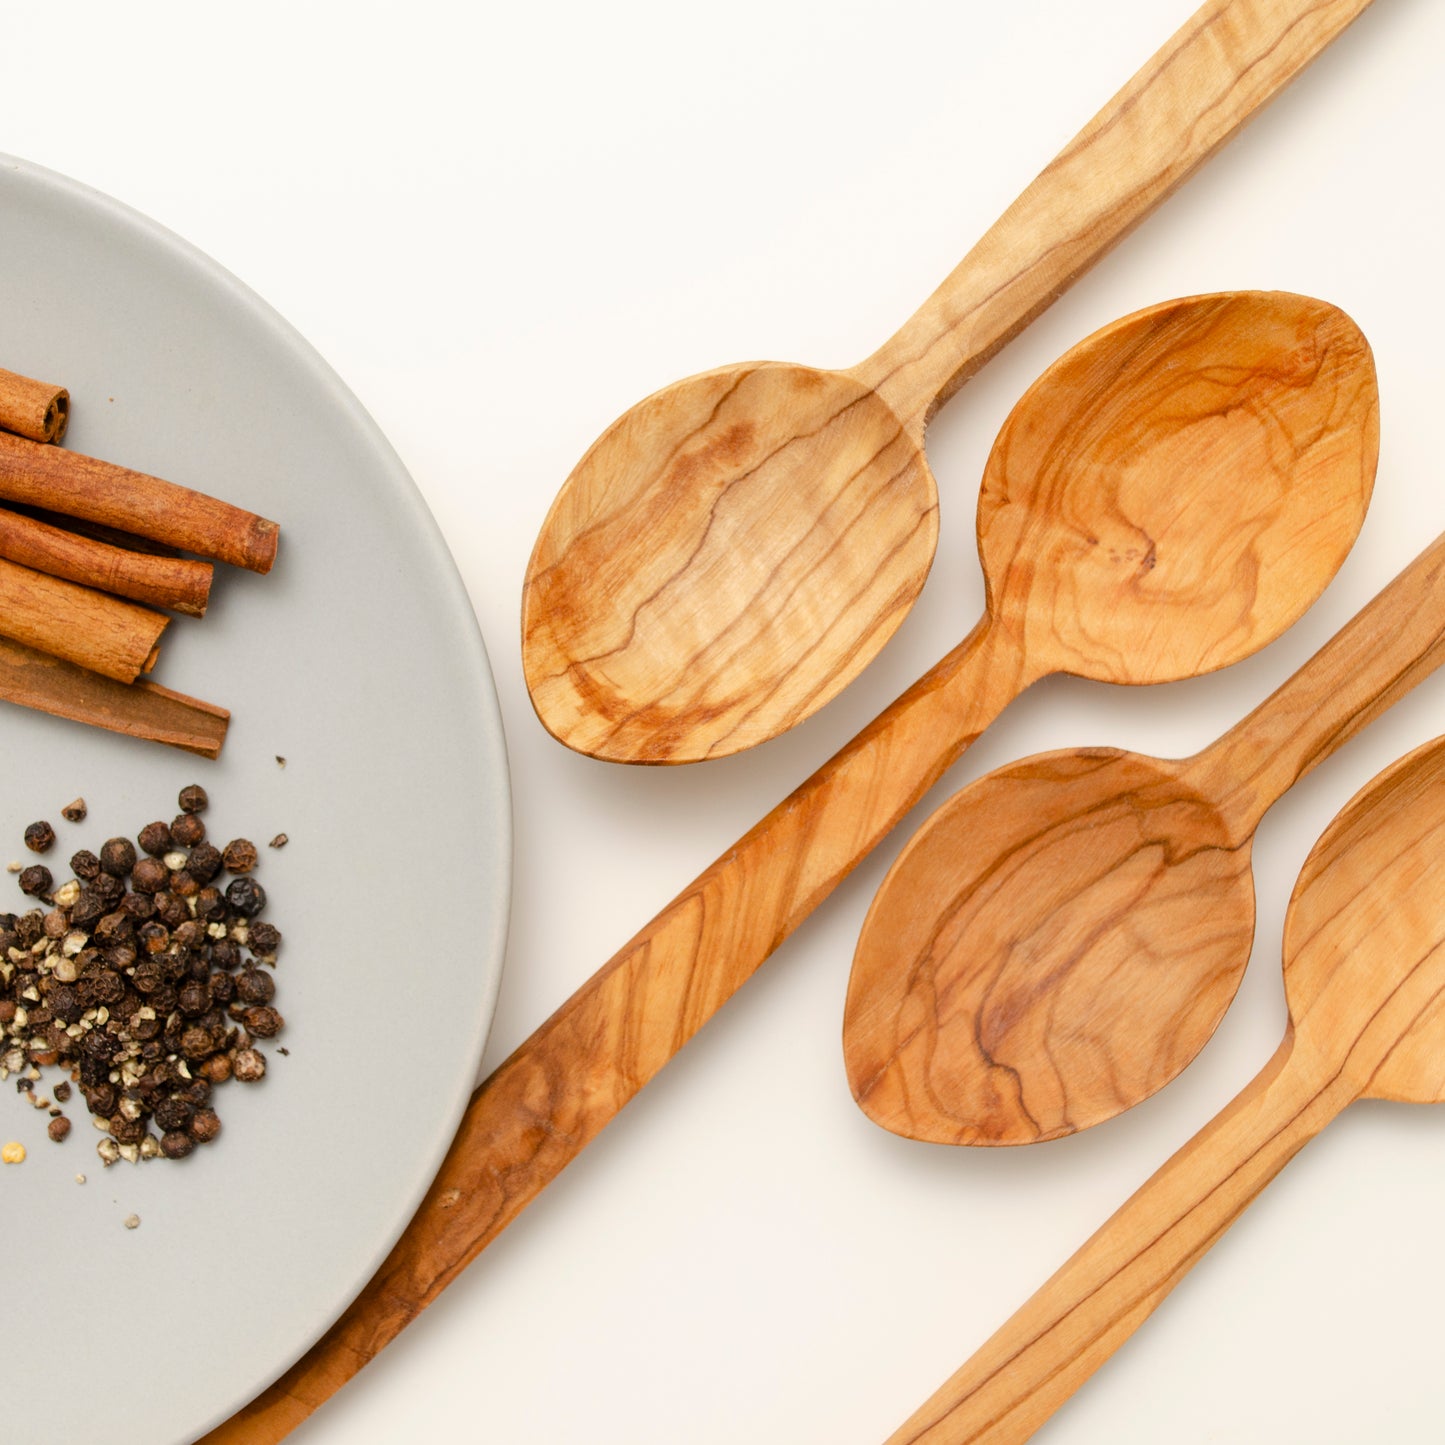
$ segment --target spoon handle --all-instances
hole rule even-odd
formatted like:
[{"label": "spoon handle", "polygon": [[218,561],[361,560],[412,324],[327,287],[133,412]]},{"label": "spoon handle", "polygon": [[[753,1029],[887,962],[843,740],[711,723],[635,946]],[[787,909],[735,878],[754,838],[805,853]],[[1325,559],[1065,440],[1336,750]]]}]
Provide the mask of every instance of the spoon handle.
[{"label": "spoon handle", "polygon": [[1240,841],[1251,835],[1264,813],[1284,792],[1445,662],[1445,537],[1441,535],[1280,688],[1225,735],[1185,765],[1197,788],[1216,799],[1232,835]]},{"label": "spoon handle", "polygon": [[871,850],[1033,677],[1009,636],[984,619],[967,638],[707,869],[568,1000],[477,1089],[432,1188],[400,1240],[368,1285],[322,1340],[263,1395],[204,1438],[200,1445],[274,1445],[352,1377],[434,1299],[615,1116]]},{"label": "spoon handle", "polygon": [[1300,1066],[1292,1038],[1287,1038],[1255,1080],[1151,1177],[888,1441],[886,1445],[1011,1445],[1028,1439],[1130,1336],[1284,1165],[1354,1098],[1353,1092],[1334,1070]]},{"label": "spoon handle", "polygon": [[928,419],[974,372],[1169,195],[1363,11],[1371,0],[1208,0],[1022,193],[903,328],[853,373],[881,394],[904,424],[921,436]]}]

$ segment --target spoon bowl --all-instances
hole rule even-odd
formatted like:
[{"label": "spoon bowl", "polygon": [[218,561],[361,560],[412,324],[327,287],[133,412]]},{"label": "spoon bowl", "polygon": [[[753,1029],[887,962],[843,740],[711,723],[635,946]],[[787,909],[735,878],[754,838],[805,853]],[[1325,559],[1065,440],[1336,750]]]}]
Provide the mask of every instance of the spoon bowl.
[{"label": "spoon bowl", "polygon": [[899,626],[924,582],[937,541],[937,491],[920,443],[876,393],[847,374],[765,362],[733,367],[686,379],[644,400],[610,427],[579,462],[546,519],[530,564],[523,602],[523,658],[528,688],[544,725],[572,748],[612,761],[673,762],[725,755],[752,746],[801,719],[845,687]]},{"label": "spoon bowl", "polygon": [[[1171,1080],[1211,1037],[1238,988],[1238,959],[1249,957],[1255,914],[1249,843],[1236,847],[1226,816],[1194,787],[1180,765],[1127,752],[1087,749],[1044,754],[994,772],[955,796],[902,851],[870,908],[855,956],[845,1015],[846,1067],[854,1098],[871,1118],[894,1132],[955,1144],[1016,1144],[1060,1137],[1110,1118]],[[1179,939],[1188,939],[1189,958],[1180,958]]]}]

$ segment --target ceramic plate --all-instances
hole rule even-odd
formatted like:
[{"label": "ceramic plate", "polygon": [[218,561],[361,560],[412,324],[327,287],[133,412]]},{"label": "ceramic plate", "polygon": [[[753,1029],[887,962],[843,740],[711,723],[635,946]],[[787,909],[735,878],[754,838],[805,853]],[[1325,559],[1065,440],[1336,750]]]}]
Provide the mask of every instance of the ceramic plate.
[{"label": "ceramic plate", "polygon": [[[482,640],[456,570],[418,492],[368,416],[318,357],[255,296],[188,246],[114,202],[21,162],[0,157],[0,365],[68,385],[74,410],[66,445],[209,491],[281,522],[280,559],[267,578],[220,568],[209,616],[171,625],[154,679],[233,711],[223,758],[215,763],[0,705],[0,863],[23,858],[22,829],[42,817],[57,826],[56,874],[74,850],[175,814],[178,789],[194,780],[208,788],[211,840],[245,836],[260,843],[268,917],[283,931],[276,1002],[287,1021],[263,1083],[217,1090],[223,1136],[185,1161],[102,1167],[83,1102],[68,1107],[76,1128],[62,1145],[46,1139],[47,1115],[0,1087],[0,1137],[27,1145],[28,1160],[0,1171],[12,1339],[5,1351],[5,1439],[156,1445],[193,1440],[248,1400],[305,1351],[371,1275],[412,1214],[444,1153],[474,1081],[500,978],[510,871],[509,799],[500,718]],[[13,878],[0,872],[0,910],[26,905]],[[64,823],[59,809],[79,794],[90,804],[86,823]]]}]

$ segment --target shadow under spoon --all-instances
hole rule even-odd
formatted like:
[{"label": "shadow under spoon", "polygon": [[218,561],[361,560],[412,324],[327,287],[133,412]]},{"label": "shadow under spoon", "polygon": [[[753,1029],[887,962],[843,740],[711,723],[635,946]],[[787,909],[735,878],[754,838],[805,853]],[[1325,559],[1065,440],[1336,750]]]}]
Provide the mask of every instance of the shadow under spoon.
[{"label": "shadow under spoon", "polygon": [[1422,1103],[1445,1103],[1445,740],[1438,739],[1408,755],[1367,785],[1335,819],[1311,852],[1293,892],[1284,927],[1284,976],[1289,1018],[1285,1038],[1267,1066],[1223,1111],[1165,1164],[887,1443],[893,1445],[1014,1445],[1029,1438],[1130,1336],[1288,1161],[1347,1106],[1359,1098]]},{"label": "shadow under spoon", "polygon": [[850,1087],[866,1114],[893,1132],[932,1142],[983,1145],[1024,1144],[1071,1134],[1130,1108],[1174,1078],[1209,1040],[1237,990],[1250,956],[1254,926],[1251,842],[1264,813],[1290,787],[1445,661],[1445,543],[1439,538],[1286,683],[1240,724],[1195,757],[1174,761],[1097,748],[1040,754],[983,776],[937,809],[900,854],[872,902],[857,948],[845,1011],[844,1048]]}]

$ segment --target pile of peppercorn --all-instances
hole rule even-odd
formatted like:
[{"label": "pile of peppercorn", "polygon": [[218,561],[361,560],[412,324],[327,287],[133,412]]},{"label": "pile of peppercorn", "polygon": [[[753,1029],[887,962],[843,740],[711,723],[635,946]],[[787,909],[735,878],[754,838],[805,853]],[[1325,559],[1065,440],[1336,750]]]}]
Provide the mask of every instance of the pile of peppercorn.
[{"label": "pile of peppercorn", "polygon": [[[241,838],[220,850],[205,839],[206,792],[194,785],[181,790],[175,821],[150,823],[137,834],[140,851],[128,838],[111,838],[96,854],[82,849],[69,860],[74,878],[57,887],[49,867],[35,863],[18,873],[21,890],[42,905],[18,915],[0,911],[0,1079],[18,1075],[17,1088],[39,1106],[33,1088],[42,1067],[57,1065],[69,1073],[103,1135],[96,1147],[103,1161],[182,1158],[217,1136],[222,1125],[212,1105],[213,1087],[233,1079],[252,1084],[265,1076],[266,1062],[255,1040],[275,1037],[284,1021],[272,1004],[280,931],[259,917],[267,901],[263,887],[250,876],[259,861],[255,845]],[[57,840],[49,822],[26,828],[25,843],[33,853],[46,854]],[[65,1139],[71,1124],[59,1107],[51,1107],[50,1138]],[[80,800],[63,811],[72,821],[85,816]],[[63,1104],[72,1092],[63,1081],[53,1092]],[[223,892],[222,873],[233,875]]]}]

